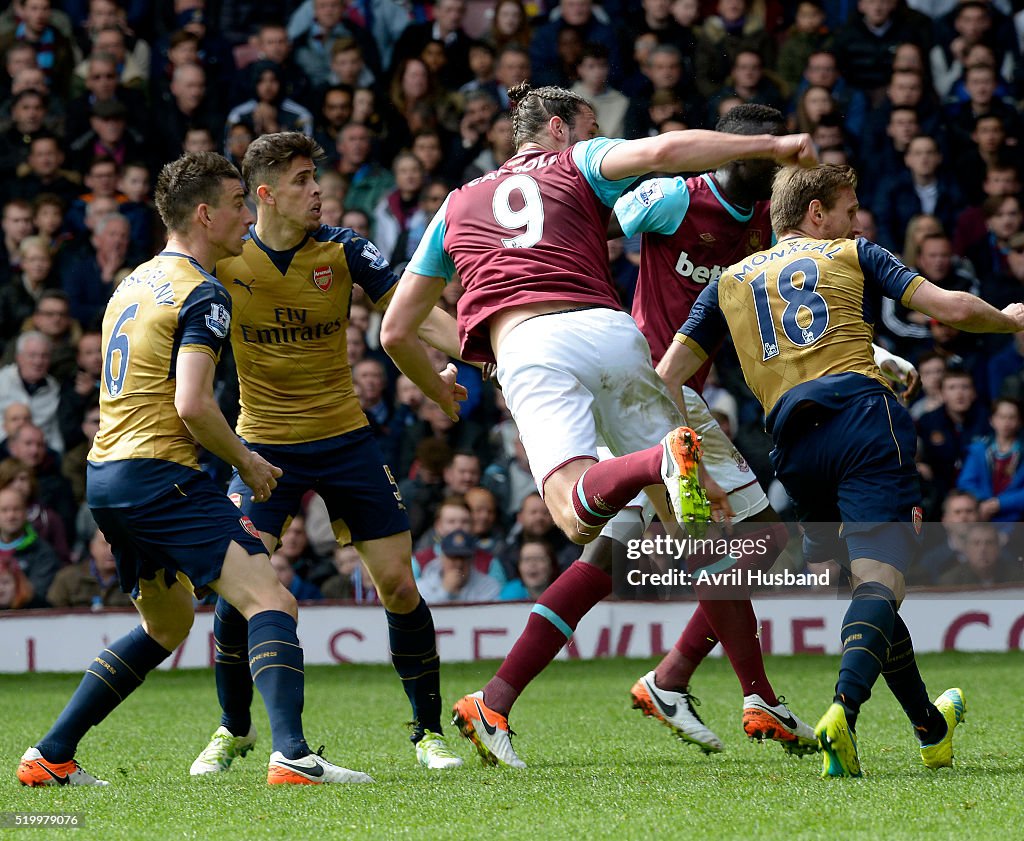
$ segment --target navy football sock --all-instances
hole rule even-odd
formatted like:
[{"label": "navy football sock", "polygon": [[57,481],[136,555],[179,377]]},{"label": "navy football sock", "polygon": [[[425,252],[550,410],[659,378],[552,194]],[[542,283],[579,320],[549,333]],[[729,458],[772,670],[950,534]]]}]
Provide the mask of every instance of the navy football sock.
[{"label": "navy football sock", "polygon": [[219,597],[215,609],[214,623],[215,663],[214,667],[218,698],[222,711],[221,724],[236,736],[245,736],[251,728],[251,718],[250,709],[253,696],[253,683],[248,664],[248,624],[243,615],[228,603],[223,597]]},{"label": "navy football sock", "polygon": [[141,685],[146,675],[171,654],[149,636],[140,625],[99,653],[87,669],[83,679],[54,725],[36,747],[48,761],[57,763],[71,760],[81,739],[90,728],[98,724],[135,689]]},{"label": "navy football sock", "polygon": [[901,705],[912,724],[919,739],[925,744],[933,744],[944,737],[947,726],[945,720],[928,696],[926,687],[918,669],[910,633],[898,612],[894,621],[891,650],[882,672],[888,686]]},{"label": "navy football sock", "polygon": [[385,611],[389,632],[389,643],[393,664],[401,679],[413,711],[414,724],[413,741],[419,741],[425,729],[441,734],[441,706],[439,664],[434,625],[431,612],[423,599],[411,613],[401,614]]},{"label": "navy football sock", "polygon": [[273,751],[279,751],[288,759],[297,759],[311,752],[304,738],[301,718],[304,702],[304,680],[303,653],[296,634],[296,620],[283,611],[267,610],[254,615],[248,622],[249,665],[254,683],[262,696],[270,721]]},{"label": "navy football sock", "polygon": [[846,708],[849,726],[854,730],[861,705],[866,702],[888,656],[896,612],[895,594],[878,582],[866,582],[856,587],[842,627],[843,651],[834,700]]}]

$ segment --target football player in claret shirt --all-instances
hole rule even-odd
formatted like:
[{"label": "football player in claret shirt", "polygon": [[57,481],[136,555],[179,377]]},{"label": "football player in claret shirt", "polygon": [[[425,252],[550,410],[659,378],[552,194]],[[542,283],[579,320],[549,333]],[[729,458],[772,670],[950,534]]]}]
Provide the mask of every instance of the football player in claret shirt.
[{"label": "football player in claret shirt", "polygon": [[[411,539],[406,509],[355,394],[346,349],[346,331],[353,284],[359,284],[379,309],[387,307],[398,280],[373,244],[349,229],[320,224],[321,198],[314,167],[323,154],[316,142],[297,131],[262,135],[249,146],[242,164],[243,176],[257,204],[257,217],[239,255],[219,261],[216,274],[234,300],[231,339],[239,377],[241,409],[236,430],[244,443],[284,470],[273,498],[253,501],[244,475],[235,472],[228,493],[261,532],[269,552],[273,550],[291,517],[299,512],[303,495],[312,490],[323,496],[340,542],[353,543],[369,570],[386,614],[392,658],[412,707],[417,760],[429,768],[446,768],[463,764],[442,742],[439,664],[432,618],[416,587],[411,565]],[[235,757],[249,750],[257,739],[250,717],[252,683],[245,665],[246,620],[221,598],[215,610],[215,675],[223,716],[214,736],[190,768],[193,775],[226,771]],[[423,337],[451,355],[458,353],[455,320],[437,308],[424,325]],[[441,376],[454,384],[455,370],[452,364]]]},{"label": "football player in claret shirt", "polygon": [[[680,177],[651,179],[621,196],[615,204],[616,221],[630,235],[642,231],[641,268],[632,314],[652,350],[654,361],[659,360],[699,293],[726,266],[772,240],[768,203],[775,164],[770,160],[727,162],[714,173],[687,179]],[[765,673],[757,630],[757,620],[749,600],[736,601],[737,589],[730,594],[716,593],[701,603],[679,641],[655,671],[641,678],[633,688],[634,706],[666,723],[680,738],[708,752],[722,751],[722,742],[700,719],[686,690],[692,673],[720,639],[735,667],[744,690],[744,728],[752,737],[778,739],[788,750],[798,753],[817,750],[813,730],[780,704]],[[711,363],[706,364],[685,390],[687,421],[702,438],[703,466],[712,480],[727,493],[733,520],[763,520],[763,533],[742,532],[744,537],[765,537],[769,552],[739,561],[769,569],[788,537],[745,461],[718,426],[699,394]],[[612,518],[614,526],[589,545],[582,560],[609,574],[612,570],[617,544],[642,537],[652,515],[650,503],[642,496]],[[735,107],[715,130],[735,134],[784,134],[784,119],[779,111],[757,104]],[[499,670],[508,708],[525,687],[507,681],[507,676],[539,674],[535,647],[515,644]],[[590,610],[604,594],[598,589],[582,591],[563,576],[555,580],[544,595],[545,600],[572,598],[581,616]]]},{"label": "football player in claret shirt", "polygon": [[[631,312],[658,363],[700,292],[729,265],[773,241],[768,201],[776,165],[771,161],[730,161],[715,171],[692,177],[660,177],[645,181],[615,202],[615,220],[627,236],[641,234],[640,271]],[[687,689],[695,669],[720,641],[743,687],[743,729],[750,738],[778,740],[789,753],[808,753],[818,749],[813,730],[779,701],[765,673],[756,615],[743,587],[697,586],[700,603],[678,641],[656,668],[638,680],[631,691],[635,707],[668,725],[678,736],[708,752],[722,750],[722,743],[694,711]],[[706,566],[769,570],[789,537],[746,461],[715,421],[701,395],[711,364],[710,358],[682,390],[674,393],[684,402],[688,423],[701,437],[706,483],[726,498],[725,515],[737,530],[733,536],[752,539],[750,545],[763,549],[725,561],[719,557],[695,555],[687,560],[692,574]],[[718,123],[715,131],[738,135],[785,134],[785,121],[780,111],[763,105],[749,104],[733,107]],[[649,520],[634,507],[616,516],[617,530],[639,538]]]},{"label": "football player in claret shirt", "polygon": [[778,243],[731,266],[702,293],[658,369],[668,382],[682,383],[696,371],[728,330],[734,337],[744,377],[767,414],[766,428],[773,438],[772,463],[807,529],[804,549],[817,561],[844,551],[855,588],[842,625],[843,651],[833,703],[815,728],[824,756],[822,776],[861,776],[855,731],[859,712],[880,673],[916,728],[924,764],[931,769],[952,765],[952,733],[966,712],[963,690],[950,688],[932,703],[916,665],[910,634],[897,611],[905,593],[904,573],[919,551],[921,489],[915,463],[916,437],[913,423],[874,361],[871,348],[872,329],[884,296],[966,331],[1001,333],[1024,330],[1024,304],[1013,304],[1000,311],[968,293],[943,290],[906,267],[884,249],[864,239],[850,239],[857,210],[856,175],[850,167],[824,166],[808,170],[786,169],[775,176],[771,213]]},{"label": "football player in claret shirt", "polygon": [[269,759],[268,784],[372,782],[367,775],[335,766],[310,750],[302,734],[303,654],[296,636],[296,601],[278,581],[257,531],[197,465],[196,443],[235,466],[258,501],[268,499],[282,471],[240,443],[221,414],[213,394],[214,368],[231,326],[231,299],[211,273],[217,259],[241,252],[243,236],[251,218],[237,170],[219,154],[188,154],[164,167],[157,182],[156,204],[169,233],[166,249],[122,280],[108,304],[102,327],[103,367],[100,428],[88,458],[88,502],[97,523],[111,543],[122,589],[130,591],[143,623],[98,653],[52,730],[23,756],[16,775],[24,785],[107,785],[81,768],[73,756],[83,735],[112,711],[185,639],[193,623],[193,591],[214,590],[249,621],[241,656],[264,700],[270,720],[274,751]]},{"label": "football player in claret shirt", "polygon": [[[466,290],[457,307],[462,356],[470,361],[495,362],[507,403],[516,422],[537,483],[557,525],[575,542],[585,544],[596,538],[609,519],[645,487],[665,484],[681,520],[707,519],[707,504],[697,492],[697,440],[692,430],[675,429],[685,420],[651,367],[648,344],[629,315],[621,311],[608,269],[606,235],[612,205],[637,175],[653,170],[692,170],[718,166],[731,159],[768,158],[782,162],[815,161],[809,138],[679,131],[633,141],[599,139],[593,109],[580,95],[555,87],[532,89],[526,83],[510,90],[516,154],[500,168],[453,191],[434,218],[408,267],[382,326],[382,343],[402,370],[429,396],[451,412],[450,386],[434,373],[415,337],[419,326],[456,270]],[[518,644],[535,653],[517,674],[501,673],[480,692],[463,698],[456,704],[456,721],[486,759],[522,767],[510,744],[506,712],[516,694],[565,644],[586,608],[610,593],[612,577],[596,566],[579,561],[563,574],[566,589],[557,599],[540,599]],[[660,489],[651,499],[665,523],[673,520]],[[599,436],[617,458],[596,462]]]}]

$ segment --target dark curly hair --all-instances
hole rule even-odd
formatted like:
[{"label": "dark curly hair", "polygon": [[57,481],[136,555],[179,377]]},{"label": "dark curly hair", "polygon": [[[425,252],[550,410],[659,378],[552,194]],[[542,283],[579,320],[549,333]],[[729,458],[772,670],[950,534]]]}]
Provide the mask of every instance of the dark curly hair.
[{"label": "dark curly hair", "polygon": [[587,99],[572,91],[553,86],[533,88],[526,81],[507,90],[510,103],[512,122],[513,139],[517,149],[524,143],[535,140],[543,127],[551,117],[558,116],[570,125],[583,107],[593,110],[593,106]]},{"label": "dark curly hair", "polygon": [[728,111],[718,120],[714,131],[725,133],[744,135],[761,134],[765,125],[773,125],[781,128],[785,126],[785,119],[782,113],[777,109],[766,105],[750,103],[746,103],[735,106]]}]

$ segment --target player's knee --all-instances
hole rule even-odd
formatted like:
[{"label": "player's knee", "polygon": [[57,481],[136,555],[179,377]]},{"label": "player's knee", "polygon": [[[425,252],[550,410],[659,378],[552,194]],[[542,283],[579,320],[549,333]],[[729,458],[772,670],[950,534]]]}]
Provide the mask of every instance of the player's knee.
[{"label": "player's knee", "polygon": [[276,606],[271,608],[288,614],[293,618],[297,620],[298,614],[297,602],[294,596],[286,589],[282,585],[279,590],[275,595],[276,602]]},{"label": "player's knee", "polygon": [[599,531],[589,532],[583,531],[581,526],[575,523],[570,527],[562,526],[561,530],[570,541],[576,545],[585,546],[595,540],[599,535]]},{"label": "player's knee", "polygon": [[555,524],[570,541],[577,545],[586,545],[595,539],[600,533],[602,529],[588,527],[579,521],[573,510],[564,508],[551,509],[552,518]]},{"label": "player's knee", "polygon": [[278,611],[283,612],[297,619],[298,614],[296,601],[294,597],[275,577],[257,583],[239,591],[235,591],[229,596],[234,607],[249,621],[255,614],[267,611]]},{"label": "player's knee", "polygon": [[267,611],[279,611],[285,613],[297,619],[298,613],[296,600],[289,590],[275,579],[269,587],[262,588],[257,592],[253,594],[247,609],[241,611],[249,619],[256,613]]},{"label": "player's knee", "polygon": [[380,582],[377,586],[380,599],[385,608],[394,612],[408,612],[415,609],[420,600],[420,595],[415,581],[410,570],[401,570],[389,575],[385,574],[380,577]]},{"label": "player's knee", "polygon": [[147,619],[144,623],[145,632],[160,645],[168,651],[174,651],[187,637],[192,627],[194,619],[194,615],[191,610],[187,612],[177,612]]},{"label": "player's knee", "polygon": [[374,563],[371,568],[371,572],[377,592],[382,604],[389,609],[392,603],[412,601],[412,607],[416,606],[419,592],[416,588],[416,580],[413,576],[413,566],[407,561],[389,560],[385,563]]},{"label": "player's knee", "polygon": [[582,534],[579,530],[584,527],[577,518],[567,493],[564,494],[564,500],[559,492],[551,493],[553,489],[546,485],[547,493],[545,500],[554,523],[571,542],[583,545],[591,541],[596,534],[592,535]]}]

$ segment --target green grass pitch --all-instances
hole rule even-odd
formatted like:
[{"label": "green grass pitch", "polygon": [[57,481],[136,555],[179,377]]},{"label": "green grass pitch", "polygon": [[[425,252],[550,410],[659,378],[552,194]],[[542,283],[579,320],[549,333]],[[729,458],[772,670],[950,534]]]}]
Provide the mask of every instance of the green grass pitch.
[{"label": "green grass pitch", "polygon": [[[968,706],[966,725],[956,732],[956,769],[933,772],[924,768],[902,712],[881,681],[858,726],[865,779],[821,781],[819,757],[791,759],[776,744],[750,744],[740,731],[740,690],[726,662],[717,658],[704,664],[693,682],[706,722],[725,740],[726,752],[711,757],[675,741],[667,729],[629,708],[628,689],[653,661],[556,662],[531,686],[514,711],[515,746],[530,767],[524,772],[481,767],[470,744],[447,729],[455,750],[468,760],[465,769],[430,773],[416,765],[403,725],[409,709],[391,668],[360,666],[314,667],[307,670],[306,733],[312,747],[326,743],[326,757],[374,775],[373,786],[269,787],[264,783],[270,746],[266,717],[257,697],[256,720],[261,736],[256,750],[221,777],[190,779],[187,768],[218,722],[213,675],[207,671],[157,673],[82,744],[78,757],[87,769],[112,783],[108,789],[25,789],[13,776],[19,756],[49,726],[80,678],[70,675],[0,676],[0,747],[8,770],[0,778],[0,811],[82,813],[87,826],[79,829],[10,831],[10,837],[90,839],[336,838],[757,839],[833,841],[917,838],[998,841],[1024,837],[1024,717],[1019,716],[1024,685],[1024,654],[951,654],[922,656],[921,667],[933,696],[952,685],[964,687]],[[769,675],[797,713],[813,724],[830,701],[838,660],[830,657],[774,657],[768,663]],[[447,706],[461,693],[476,690],[493,673],[495,663],[447,665],[442,673]]]}]

